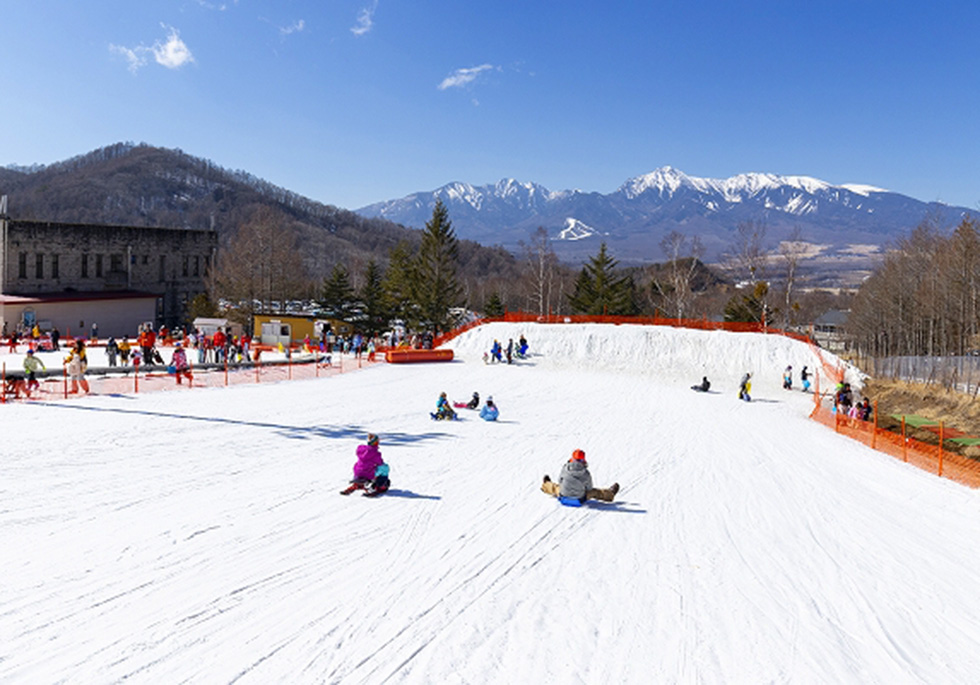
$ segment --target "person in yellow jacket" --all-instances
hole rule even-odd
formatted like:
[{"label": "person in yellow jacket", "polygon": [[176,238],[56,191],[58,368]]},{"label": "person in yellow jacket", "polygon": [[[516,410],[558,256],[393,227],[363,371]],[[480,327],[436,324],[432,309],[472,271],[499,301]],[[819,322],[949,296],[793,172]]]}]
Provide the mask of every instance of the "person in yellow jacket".
[{"label": "person in yellow jacket", "polygon": [[128,365],[131,349],[131,345],[128,338],[124,337],[118,344],[118,348],[121,361],[123,365]]},{"label": "person in yellow jacket", "polygon": [[87,393],[90,391],[88,383],[84,376],[87,369],[87,355],[83,339],[77,339],[74,346],[69,354],[64,361],[67,366],[67,370],[72,384],[72,393],[77,393],[79,386]]}]

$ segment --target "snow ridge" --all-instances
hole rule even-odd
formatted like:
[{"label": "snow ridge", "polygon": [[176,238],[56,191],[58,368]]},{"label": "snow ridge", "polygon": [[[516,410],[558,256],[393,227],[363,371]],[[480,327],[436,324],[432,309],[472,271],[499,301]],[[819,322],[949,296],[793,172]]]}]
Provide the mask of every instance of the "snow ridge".
[{"label": "snow ridge", "polygon": [[[646,193],[654,193],[661,198],[670,198],[684,189],[707,195],[720,195],[727,203],[738,203],[761,196],[766,198],[765,204],[767,208],[778,209],[794,214],[806,214],[816,210],[816,200],[806,197],[840,190],[865,196],[873,192],[888,192],[875,187],[866,185],[835,186],[819,179],[807,176],[784,176],[768,173],[744,173],[724,179],[715,179],[690,176],[670,166],[663,166],[647,174],[629,179],[616,191],[632,201]],[[791,195],[787,200],[776,200],[769,197],[787,189],[800,192]]]}]

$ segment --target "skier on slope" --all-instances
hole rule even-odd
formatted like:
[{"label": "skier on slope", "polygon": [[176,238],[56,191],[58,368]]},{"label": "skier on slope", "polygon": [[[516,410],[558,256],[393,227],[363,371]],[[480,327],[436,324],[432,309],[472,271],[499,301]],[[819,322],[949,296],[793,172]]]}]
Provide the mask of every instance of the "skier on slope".
[{"label": "skier on slope", "polygon": [[560,474],[558,483],[553,482],[548,475],[544,476],[541,488],[543,492],[558,497],[561,502],[572,506],[579,506],[589,499],[595,499],[611,503],[621,487],[616,482],[608,489],[595,489],[584,453],[581,449],[577,449],[572,452],[572,457],[563,466]]},{"label": "skier on slope", "polygon": [[353,478],[348,488],[340,492],[346,495],[358,489],[363,489],[368,494],[379,494],[387,490],[390,485],[388,465],[384,463],[379,447],[379,437],[372,433],[367,436],[366,444],[358,446],[356,452],[357,460],[353,468]]}]

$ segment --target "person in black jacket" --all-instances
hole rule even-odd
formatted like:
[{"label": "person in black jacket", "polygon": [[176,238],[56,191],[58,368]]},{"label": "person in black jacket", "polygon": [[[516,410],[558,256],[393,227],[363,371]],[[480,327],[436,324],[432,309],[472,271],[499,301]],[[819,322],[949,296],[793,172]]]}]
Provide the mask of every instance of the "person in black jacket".
[{"label": "person in black jacket", "polygon": [[696,385],[692,386],[692,389],[699,392],[708,392],[710,387],[710,383],[705,375],[703,378],[701,383]]}]

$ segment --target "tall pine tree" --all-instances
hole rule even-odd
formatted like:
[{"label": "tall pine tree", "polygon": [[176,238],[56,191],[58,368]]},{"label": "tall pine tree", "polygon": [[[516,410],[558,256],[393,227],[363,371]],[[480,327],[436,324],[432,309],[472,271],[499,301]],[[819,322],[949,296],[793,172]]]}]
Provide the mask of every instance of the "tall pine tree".
[{"label": "tall pine tree", "polygon": [[367,265],[364,276],[365,282],[359,294],[361,314],[361,324],[365,333],[371,336],[376,335],[387,329],[389,316],[385,302],[385,293],[382,284],[382,271],[375,261],[371,260]]},{"label": "tall pine tree", "polygon": [[324,283],[319,304],[324,314],[328,317],[344,321],[350,321],[354,315],[355,293],[350,281],[348,271],[343,264],[338,263],[334,266],[330,275]]},{"label": "tall pine tree", "polygon": [[568,298],[574,313],[592,315],[631,316],[637,313],[634,283],[631,276],[618,274],[615,268],[618,263],[607,254],[606,244],[602,243],[598,254],[590,259],[577,278],[574,291]]},{"label": "tall pine tree", "polygon": [[448,216],[448,211],[442,201],[438,200],[434,208],[431,220],[427,222],[423,232],[420,250],[416,264],[417,274],[417,289],[415,298],[420,308],[421,323],[438,331],[446,330],[450,321],[449,308],[460,305],[462,298],[462,289],[457,279],[456,272],[459,248],[458,241]]},{"label": "tall pine tree", "polygon": [[389,253],[389,265],[385,273],[383,284],[385,296],[385,305],[392,319],[398,319],[411,330],[416,328],[418,321],[418,307],[415,301],[415,294],[417,290],[417,281],[415,257],[411,247],[406,241],[400,241]]}]

